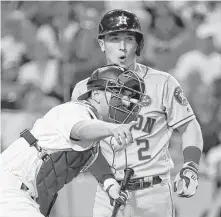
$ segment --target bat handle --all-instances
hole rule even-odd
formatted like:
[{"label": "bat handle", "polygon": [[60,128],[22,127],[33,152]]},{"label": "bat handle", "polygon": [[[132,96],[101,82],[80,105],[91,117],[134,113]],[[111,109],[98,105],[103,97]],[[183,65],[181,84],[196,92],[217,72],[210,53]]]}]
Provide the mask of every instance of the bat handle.
[{"label": "bat handle", "polygon": [[[122,183],[120,191],[121,189],[121,191],[125,191],[128,183],[130,179],[134,174],[134,170],[131,168],[125,168],[124,173],[125,173],[123,182]],[[116,203],[113,210],[112,215],[111,217],[116,217],[120,208],[121,204],[116,202]]]},{"label": "bat handle", "polygon": [[131,168],[125,168],[124,173],[125,173],[123,183],[122,181],[121,189],[119,189],[125,191],[128,183],[131,178],[134,174],[134,170]]},{"label": "bat handle", "polygon": [[117,202],[116,203],[113,210],[111,217],[116,217],[120,208],[121,204]]}]

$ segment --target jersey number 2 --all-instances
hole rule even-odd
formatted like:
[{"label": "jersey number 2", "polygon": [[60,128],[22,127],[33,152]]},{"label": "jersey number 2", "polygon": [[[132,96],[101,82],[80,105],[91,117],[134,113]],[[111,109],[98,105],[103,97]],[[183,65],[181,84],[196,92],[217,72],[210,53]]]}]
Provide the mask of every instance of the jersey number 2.
[{"label": "jersey number 2", "polygon": [[[151,133],[153,127],[156,120],[156,119],[151,118],[143,119],[145,118],[141,115],[138,115],[138,118],[139,122],[138,126],[135,126],[134,129],[143,131],[143,132],[147,133]],[[151,155],[148,155],[147,153],[150,147],[149,146],[149,141],[145,138],[141,138],[143,139],[137,139],[137,145],[141,147],[139,148],[138,152],[138,156],[139,160],[146,160],[151,158]],[[143,125],[144,122],[144,127],[142,127]]]},{"label": "jersey number 2", "polygon": [[137,145],[139,146],[143,146],[139,148],[138,152],[138,156],[139,160],[146,160],[152,158],[150,157],[152,156],[147,154],[149,147],[149,142],[148,140],[144,138],[145,139],[137,139]]}]

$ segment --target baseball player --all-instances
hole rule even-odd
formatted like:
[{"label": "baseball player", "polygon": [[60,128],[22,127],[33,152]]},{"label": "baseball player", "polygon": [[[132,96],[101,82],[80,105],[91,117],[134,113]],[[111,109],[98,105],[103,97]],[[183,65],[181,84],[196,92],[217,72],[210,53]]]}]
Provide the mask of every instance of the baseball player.
[{"label": "baseball player", "polygon": [[[107,64],[117,64],[128,69],[133,70],[144,80],[145,86],[145,92],[140,104],[142,106],[137,119],[138,123],[132,130],[132,134],[134,139],[134,143],[125,150],[117,149],[115,145],[116,142],[114,138],[108,138],[101,142],[102,152],[113,169],[116,178],[120,184],[124,177],[124,168],[129,167],[134,170],[134,175],[126,188],[131,192],[126,207],[119,212],[119,216],[132,217],[170,217],[174,216],[174,207],[172,197],[172,188],[170,182],[170,171],[173,166],[172,160],[168,151],[169,141],[172,134],[173,130],[178,130],[182,136],[182,144],[184,163],[174,182],[174,190],[180,197],[190,197],[195,194],[198,186],[198,166],[201,154],[203,143],[200,127],[190,106],[179,84],[173,76],[164,72],[156,70],[136,62],[136,57],[139,56],[144,44],[144,40],[139,21],[135,14],[125,10],[117,9],[105,13],[99,24],[98,42],[106,58]],[[98,185],[93,212],[93,217],[111,217],[113,209],[105,192],[100,185]],[[78,95],[85,91],[87,79],[80,82],[76,85],[72,95],[72,100],[76,99]],[[115,147],[113,152],[111,146]]]},{"label": "baseball player", "polygon": [[[128,120],[135,117],[140,107],[136,105],[139,100],[142,89],[139,81],[132,78],[137,76],[131,71],[126,73],[124,68],[116,66],[108,66],[97,70],[93,73],[87,85],[87,92],[81,95],[78,102],[68,102],[53,108],[41,118],[36,121],[31,129],[21,133],[21,137],[11,144],[0,156],[0,175],[1,179],[0,194],[0,215],[5,217],[22,216],[33,217],[48,216],[55,200],[58,192],[64,185],[69,182],[81,172],[86,170],[90,166],[90,170],[103,186],[109,198],[116,199],[123,203],[124,199],[127,195],[119,193],[120,186],[114,177],[105,158],[99,155],[99,141],[107,137],[114,136],[117,142],[117,146],[125,147],[131,144],[133,139],[131,133],[131,129],[137,123],[134,121],[126,124],[120,124],[125,121],[119,119],[119,124],[110,123],[119,118],[115,116],[116,111],[120,109],[121,114]],[[130,100],[137,102],[131,104]]]}]

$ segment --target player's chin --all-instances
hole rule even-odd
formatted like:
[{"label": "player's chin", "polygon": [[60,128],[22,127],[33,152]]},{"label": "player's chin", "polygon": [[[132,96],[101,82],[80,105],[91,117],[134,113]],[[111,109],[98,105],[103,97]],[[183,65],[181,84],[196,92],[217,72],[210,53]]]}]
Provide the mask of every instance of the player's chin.
[{"label": "player's chin", "polygon": [[128,64],[126,63],[127,62],[123,63],[119,61],[117,64],[122,67],[127,68],[128,68]]}]

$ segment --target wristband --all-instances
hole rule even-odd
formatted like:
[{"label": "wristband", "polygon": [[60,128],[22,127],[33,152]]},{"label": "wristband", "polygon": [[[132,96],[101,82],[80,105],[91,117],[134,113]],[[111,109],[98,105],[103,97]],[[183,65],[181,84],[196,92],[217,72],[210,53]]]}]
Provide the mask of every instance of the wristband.
[{"label": "wristband", "polygon": [[201,154],[202,153],[200,149],[198,147],[194,146],[190,146],[186,147],[183,151],[184,163],[188,162],[192,162],[191,161],[197,164],[198,165],[200,160]]},{"label": "wristband", "polygon": [[116,184],[117,181],[113,178],[109,178],[105,180],[103,185],[103,189],[106,191],[110,186]]}]

